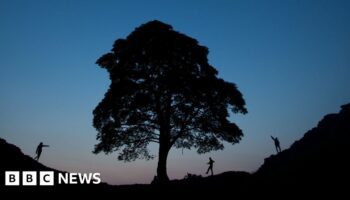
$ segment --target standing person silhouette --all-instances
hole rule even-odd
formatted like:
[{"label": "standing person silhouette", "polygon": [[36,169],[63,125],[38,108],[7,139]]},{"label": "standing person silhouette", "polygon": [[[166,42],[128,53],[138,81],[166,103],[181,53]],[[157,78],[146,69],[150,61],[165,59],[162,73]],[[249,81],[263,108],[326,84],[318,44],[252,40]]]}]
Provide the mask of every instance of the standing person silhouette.
[{"label": "standing person silhouette", "polygon": [[280,153],[281,152],[280,143],[277,137],[275,137],[271,136],[271,137],[274,142],[277,153]]},{"label": "standing person silhouette", "polygon": [[41,141],[37,147],[36,151],[36,155],[37,154],[35,158],[34,159],[38,161],[42,152],[42,148],[45,147],[49,147],[49,145],[44,145]]},{"label": "standing person silhouette", "polygon": [[209,157],[209,162],[207,164],[209,165],[208,169],[206,173],[206,174],[210,173],[208,172],[211,171],[211,176],[213,176],[213,164],[215,161],[211,159],[213,158]]}]

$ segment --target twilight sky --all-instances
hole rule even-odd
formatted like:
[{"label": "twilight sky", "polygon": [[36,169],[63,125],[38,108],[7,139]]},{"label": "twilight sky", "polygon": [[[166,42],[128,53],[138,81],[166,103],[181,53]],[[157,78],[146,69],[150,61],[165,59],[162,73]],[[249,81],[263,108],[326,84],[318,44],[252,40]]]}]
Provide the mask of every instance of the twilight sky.
[{"label": "twilight sky", "polygon": [[[172,149],[168,159],[168,173],[171,179],[184,177],[187,172],[204,175],[207,167],[206,163],[210,155],[215,161],[214,173],[232,170],[241,170],[253,172],[262,164],[264,158],[275,152],[270,135],[279,137],[282,148],[287,148],[308,130],[317,125],[318,121],[327,113],[338,112],[340,105],[350,102],[350,11],[350,1],[322,0],[258,0],[254,1],[246,0],[239,1],[231,0],[194,1],[184,0],[153,1],[59,0],[0,0],[0,136],[21,148],[24,153],[34,157],[35,149],[40,140],[51,147],[44,149],[41,159],[42,164],[58,169],[73,172],[101,172],[103,181],[114,184],[149,183],[156,172],[157,159],[150,161],[140,160],[130,163],[126,163],[116,160],[117,154],[106,155],[102,154],[95,155],[91,153],[95,143],[96,132],[92,125],[92,111],[108,89],[109,81],[107,72],[96,65],[95,61],[102,55],[110,50],[114,41],[119,38],[124,38],[138,26],[151,20],[156,19],[172,25],[174,29],[198,40],[200,44],[209,47],[209,62],[218,69],[220,77],[237,84],[246,101],[249,113],[245,115],[233,115],[233,119],[240,127],[245,135],[240,143],[235,145],[226,145],[224,150],[201,155],[193,151]],[[149,147],[157,154],[157,145]]]}]

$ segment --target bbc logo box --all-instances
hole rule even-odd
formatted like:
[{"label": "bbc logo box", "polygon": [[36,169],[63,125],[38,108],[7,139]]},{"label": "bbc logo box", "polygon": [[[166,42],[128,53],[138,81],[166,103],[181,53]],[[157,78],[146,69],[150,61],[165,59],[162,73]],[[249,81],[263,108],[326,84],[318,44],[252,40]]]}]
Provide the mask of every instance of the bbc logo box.
[{"label": "bbc logo box", "polygon": [[39,173],[35,171],[24,171],[20,173],[19,171],[6,171],[5,174],[5,185],[8,186],[21,186],[19,185],[28,186],[34,186],[38,185],[43,186],[53,186],[54,184],[54,172],[52,171],[40,171]]},{"label": "bbc logo box", "polygon": [[19,186],[20,184],[20,172],[16,171],[6,171],[5,174],[5,185],[8,186]]}]

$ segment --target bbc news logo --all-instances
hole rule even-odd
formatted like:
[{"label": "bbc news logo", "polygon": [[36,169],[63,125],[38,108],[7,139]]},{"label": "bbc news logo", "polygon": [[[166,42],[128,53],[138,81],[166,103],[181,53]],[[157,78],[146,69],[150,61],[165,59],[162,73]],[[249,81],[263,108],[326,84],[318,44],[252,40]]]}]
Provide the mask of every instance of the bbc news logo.
[{"label": "bbc news logo", "polygon": [[[55,183],[55,173],[52,171],[42,171],[38,172],[34,171],[22,171],[24,172],[16,171],[5,171],[5,186],[21,186],[19,185],[27,186],[37,186],[35,185],[44,186],[53,186]],[[57,173],[57,177],[58,179],[57,183],[60,184],[97,184],[101,183],[100,173]]]}]

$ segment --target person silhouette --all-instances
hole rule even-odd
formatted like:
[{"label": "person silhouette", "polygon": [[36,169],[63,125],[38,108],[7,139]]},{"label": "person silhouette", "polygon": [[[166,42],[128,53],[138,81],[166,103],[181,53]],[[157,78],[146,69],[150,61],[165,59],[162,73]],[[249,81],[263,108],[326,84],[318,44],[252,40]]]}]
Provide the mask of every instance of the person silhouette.
[{"label": "person silhouette", "polygon": [[36,155],[37,154],[35,158],[34,159],[38,161],[40,157],[42,152],[42,148],[45,147],[49,147],[49,145],[44,145],[41,141],[37,147],[36,151]]},{"label": "person silhouette", "polygon": [[271,137],[274,142],[275,148],[276,148],[276,152],[279,153],[281,152],[280,143],[277,137],[275,137],[271,136]]},{"label": "person silhouette", "polygon": [[208,172],[211,171],[211,176],[213,176],[213,164],[215,161],[211,159],[213,158],[209,157],[209,162],[207,164],[209,165],[208,169],[206,173],[206,174],[210,173]]}]

